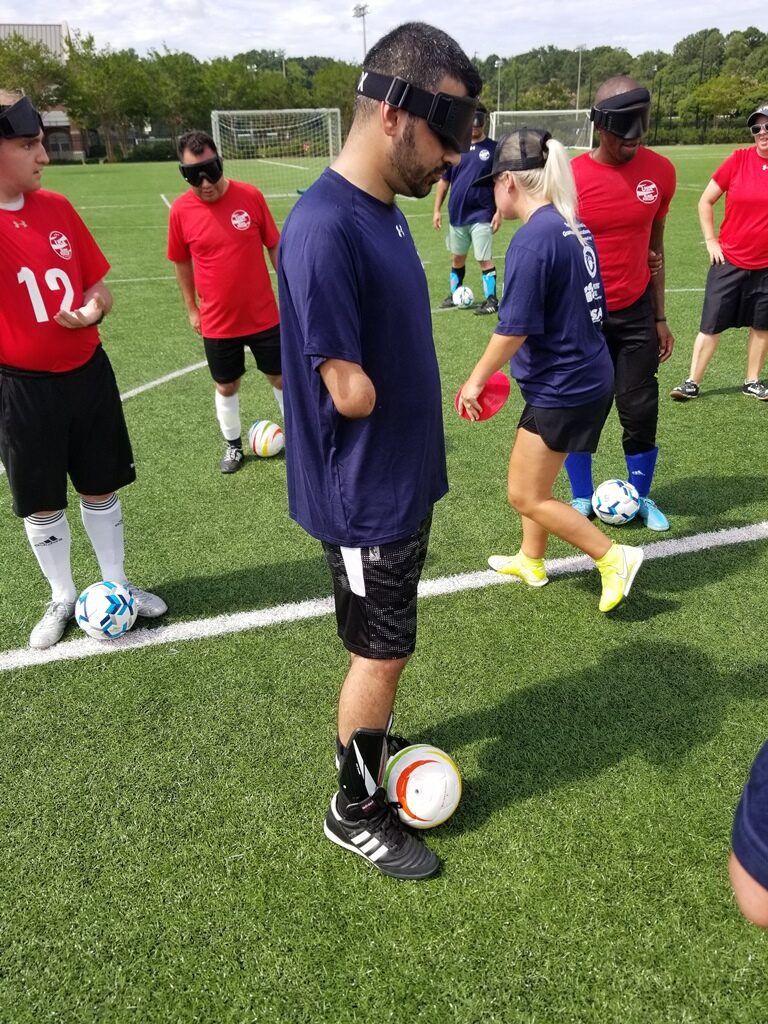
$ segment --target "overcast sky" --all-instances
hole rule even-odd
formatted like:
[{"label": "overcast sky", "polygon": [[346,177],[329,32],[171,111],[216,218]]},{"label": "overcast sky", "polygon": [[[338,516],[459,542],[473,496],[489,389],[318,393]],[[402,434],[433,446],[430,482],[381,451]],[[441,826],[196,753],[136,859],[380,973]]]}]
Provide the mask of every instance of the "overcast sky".
[{"label": "overcast sky", "polygon": [[[288,57],[318,55],[359,62],[363,54],[363,21],[352,17],[354,3],[341,0],[145,0],[78,0],[77,5],[57,0],[37,0],[31,5],[20,0],[0,0],[0,23],[41,22],[67,22],[70,28],[93,34],[98,45],[116,49],[132,47],[142,55],[150,48],[185,50],[202,59],[233,54],[250,49],[283,49]],[[400,22],[411,19],[426,20],[451,33],[470,55],[487,56],[492,52],[504,57],[549,44],[570,49],[580,44],[624,46],[632,55],[655,48],[670,51],[679,38],[704,28],[717,27],[724,33],[752,25],[766,29],[766,0],[737,0],[730,4],[705,0],[557,0],[491,3],[444,0],[431,4],[371,0],[365,26],[368,46]]]}]

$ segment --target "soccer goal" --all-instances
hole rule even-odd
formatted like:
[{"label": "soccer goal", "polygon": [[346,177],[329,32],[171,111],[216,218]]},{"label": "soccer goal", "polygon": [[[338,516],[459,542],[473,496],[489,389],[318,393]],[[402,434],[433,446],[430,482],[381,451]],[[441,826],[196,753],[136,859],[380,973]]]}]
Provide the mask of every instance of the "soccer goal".
[{"label": "soccer goal", "polygon": [[336,158],[341,148],[341,121],[339,108],[213,111],[211,115],[213,136],[220,154],[228,161],[227,172],[230,176],[256,185],[267,198],[292,197],[310,185],[326,166]]},{"label": "soccer goal", "polygon": [[589,118],[590,111],[585,109],[565,110],[498,111],[491,114],[490,129],[491,138],[498,140],[501,136],[521,127],[543,128],[550,132],[553,137],[568,148],[579,149],[592,149],[593,125]]}]

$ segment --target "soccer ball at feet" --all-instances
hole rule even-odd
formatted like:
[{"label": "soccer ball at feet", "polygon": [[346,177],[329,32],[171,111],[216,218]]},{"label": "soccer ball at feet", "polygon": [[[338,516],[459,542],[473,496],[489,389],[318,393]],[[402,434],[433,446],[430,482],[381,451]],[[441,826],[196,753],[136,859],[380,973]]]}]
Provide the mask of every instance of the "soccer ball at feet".
[{"label": "soccer ball at feet", "polygon": [[639,509],[639,496],[637,490],[632,484],[622,480],[614,479],[605,481],[598,486],[592,497],[592,507],[597,517],[602,521],[611,525],[622,525],[627,523],[635,517]]},{"label": "soccer ball at feet", "polygon": [[459,286],[452,292],[452,300],[454,305],[458,307],[470,307],[474,301],[474,295],[471,289],[465,286]]},{"label": "soccer ball at feet", "polygon": [[285,442],[284,433],[281,427],[271,421],[262,420],[254,422],[249,431],[249,445],[253,453],[260,457],[268,457],[276,455],[284,449]]},{"label": "soccer ball at feet", "polygon": [[79,597],[76,606],[76,621],[86,634],[95,639],[113,639],[128,631],[133,625],[138,615],[138,611],[134,597],[125,586],[108,581],[102,581],[93,584],[84,590]]},{"label": "soccer ball at feet", "polygon": [[389,759],[385,769],[383,783],[389,803],[396,805],[399,818],[412,829],[430,829],[445,822],[455,811],[461,798],[462,784],[458,768],[449,755],[440,749],[427,744],[414,744],[404,748]]}]

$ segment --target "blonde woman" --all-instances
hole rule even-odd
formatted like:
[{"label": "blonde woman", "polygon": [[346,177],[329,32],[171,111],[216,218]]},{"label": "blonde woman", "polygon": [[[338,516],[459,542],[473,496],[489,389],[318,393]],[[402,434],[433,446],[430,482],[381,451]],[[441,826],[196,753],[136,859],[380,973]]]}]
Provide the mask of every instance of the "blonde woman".
[{"label": "blonde woman", "polygon": [[517,576],[531,586],[540,587],[548,582],[543,558],[551,532],[593,557],[603,579],[599,611],[610,612],[627,597],[644,556],[641,548],[616,544],[569,504],[555,499],[551,490],[568,452],[594,452],[613,399],[613,367],[601,329],[604,312],[603,286],[590,232],[575,219],[576,195],[568,158],[563,146],[542,130],[523,128],[503,138],[498,144],[491,174],[475,183],[480,186],[493,184],[496,205],[505,218],[523,221],[509,245],[506,258],[504,291],[499,312],[499,326],[462,389],[459,400],[472,420],[481,412],[478,398],[488,378],[508,361],[526,402],[514,441],[508,472],[508,502],[522,516],[522,549],[515,556],[492,556],[488,563],[499,573]]}]

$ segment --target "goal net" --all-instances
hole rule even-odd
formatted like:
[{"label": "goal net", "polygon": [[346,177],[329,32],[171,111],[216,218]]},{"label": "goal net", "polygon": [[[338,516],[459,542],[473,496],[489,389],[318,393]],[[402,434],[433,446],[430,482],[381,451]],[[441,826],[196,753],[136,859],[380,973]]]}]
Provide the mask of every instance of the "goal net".
[{"label": "goal net", "polygon": [[310,185],[326,166],[336,158],[341,148],[341,124],[339,108],[310,109],[213,111],[211,115],[213,137],[220,154],[228,162],[227,173],[233,177],[256,185],[267,198],[295,198],[297,193]]},{"label": "goal net", "polygon": [[589,118],[590,110],[580,109],[564,110],[497,111],[491,114],[490,129],[491,138],[498,140],[501,136],[521,127],[529,127],[542,128],[550,132],[553,137],[567,147],[577,149],[588,149],[592,148],[593,125]]}]

